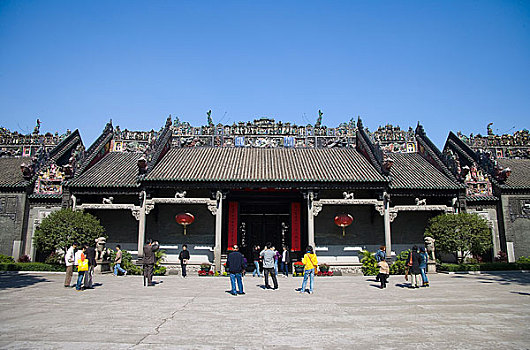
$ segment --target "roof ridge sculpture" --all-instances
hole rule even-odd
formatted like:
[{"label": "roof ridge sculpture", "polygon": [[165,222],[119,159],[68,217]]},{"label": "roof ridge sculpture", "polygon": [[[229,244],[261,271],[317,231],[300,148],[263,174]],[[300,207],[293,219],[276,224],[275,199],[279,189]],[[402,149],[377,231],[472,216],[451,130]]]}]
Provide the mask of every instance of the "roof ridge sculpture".
[{"label": "roof ridge sculpture", "polygon": [[[80,160],[81,164],[79,171],[76,171],[74,176],[77,177],[85,171],[106,154],[110,151],[110,147],[106,151],[104,148],[113,138],[113,130],[112,119],[109,120],[100,136],[94,142],[87,151],[83,152],[83,154]],[[99,153],[103,150],[103,154]]]},{"label": "roof ridge sculpture", "polygon": [[456,178],[452,171],[449,170],[449,169],[443,160],[443,155],[441,152],[426,134],[425,130],[418,120],[418,122],[415,132],[417,141],[420,147],[418,147],[418,152],[427,160],[441,171],[452,180],[459,184]]},{"label": "roof ridge sculpture", "polygon": [[170,114],[167,119],[164,127],[160,133],[157,137],[154,144],[148,146],[148,147],[140,159],[138,159],[138,165],[139,175],[143,176],[149,172],[167,152],[171,148],[173,132],[172,127],[172,120]]},{"label": "roof ridge sculpture", "polygon": [[383,158],[383,154],[379,146],[373,142],[370,137],[366,132],[361,119],[359,115],[357,123],[356,144],[357,150],[366,157],[377,170],[377,171],[383,175],[389,175],[389,168],[383,166],[384,159]]}]

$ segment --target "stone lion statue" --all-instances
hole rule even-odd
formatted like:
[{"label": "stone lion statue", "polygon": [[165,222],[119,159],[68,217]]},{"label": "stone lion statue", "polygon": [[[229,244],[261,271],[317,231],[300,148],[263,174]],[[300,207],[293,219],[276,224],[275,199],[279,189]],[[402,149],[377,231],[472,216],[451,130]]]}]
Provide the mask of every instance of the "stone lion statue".
[{"label": "stone lion statue", "polygon": [[431,237],[428,236],[424,238],[424,242],[428,253],[429,254],[431,259],[434,260],[435,260],[435,239]]},{"label": "stone lion statue", "polygon": [[96,244],[96,259],[100,261],[105,261],[110,259],[110,249],[109,249],[105,247],[106,243],[106,238],[104,237],[100,237],[95,240]]}]

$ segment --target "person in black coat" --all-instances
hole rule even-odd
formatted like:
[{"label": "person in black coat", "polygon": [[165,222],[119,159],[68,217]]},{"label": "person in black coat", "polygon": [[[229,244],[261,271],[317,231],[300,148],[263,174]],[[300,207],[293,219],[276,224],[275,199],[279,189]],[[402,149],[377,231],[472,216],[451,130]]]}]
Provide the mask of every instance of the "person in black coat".
[{"label": "person in black coat", "polygon": [[92,289],[93,287],[93,280],[94,270],[97,265],[96,260],[96,252],[95,248],[87,244],[85,244],[86,249],[85,250],[85,255],[88,261],[88,265],[89,265],[88,271],[86,271],[84,279],[84,288],[87,289]]},{"label": "person in black coat", "polygon": [[419,283],[421,276],[421,271],[420,267],[421,257],[418,251],[418,247],[414,244],[407,260],[407,264],[409,267],[409,271],[411,278],[411,288],[419,288]]},{"label": "person in black coat", "polygon": [[255,275],[258,275],[258,277],[261,277],[260,270],[260,262],[261,258],[260,253],[261,252],[260,247],[259,245],[255,245],[253,250],[252,253],[253,262],[255,266],[255,269],[253,273],[253,277],[255,277]]},{"label": "person in black coat", "polygon": [[[230,275],[231,287],[231,291],[230,293],[234,296],[238,294],[242,295],[245,294],[243,290],[242,276],[242,272],[246,269],[246,265],[245,260],[243,256],[239,251],[239,247],[237,245],[233,245],[233,250],[228,256],[226,264],[226,269]],[[236,282],[237,280],[238,291],[236,291]]]},{"label": "person in black coat", "polygon": [[179,254],[179,258],[181,265],[182,275],[180,275],[184,278],[185,278],[187,274],[186,271],[186,266],[190,257],[189,251],[187,250],[187,246],[185,243],[182,247],[182,251]]},{"label": "person in black coat", "polygon": [[144,245],[143,250],[143,258],[142,262],[143,264],[144,286],[147,280],[147,286],[154,286],[152,279],[154,270],[155,258],[155,252],[158,250],[159,246],[158,242],[150,240]]},{"label": "person in black coat", "polygon": [[291,262],[290,257],[290,253],[287,246],[283,246],[282,258],[281,263],[281,270],[284,274],[285,277],[288,277],[288,273],[290,264]]}]

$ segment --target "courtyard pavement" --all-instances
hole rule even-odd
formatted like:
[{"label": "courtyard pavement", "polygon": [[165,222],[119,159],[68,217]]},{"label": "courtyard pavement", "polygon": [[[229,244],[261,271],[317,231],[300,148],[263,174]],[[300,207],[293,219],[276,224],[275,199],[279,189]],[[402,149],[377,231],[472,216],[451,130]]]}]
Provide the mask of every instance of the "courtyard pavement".
[{"label": "courtyard pavement", "polygon": [[95,275],[96,289],[79,292],[63,286],[64,274],[30,273],[0,273],[0,349],[270,349],[530,349],[530,273],[521,272],[430,275],[431,288],[408,289],[403,276],[390,276],[388,289],[380,290],[372,277],[354,276],[316,278],[314,295],[295,293],[302,283],[302,278],[279,278],[279,290],[262,290],[263,280],[247,275],[244,279],[246,295],[232,296],[226,292],[230,283],[227,277],[191,277],[169,276],[155,278],[159,283],[153,287],[143,287],[140,276],[114,277],[110,275]]}]

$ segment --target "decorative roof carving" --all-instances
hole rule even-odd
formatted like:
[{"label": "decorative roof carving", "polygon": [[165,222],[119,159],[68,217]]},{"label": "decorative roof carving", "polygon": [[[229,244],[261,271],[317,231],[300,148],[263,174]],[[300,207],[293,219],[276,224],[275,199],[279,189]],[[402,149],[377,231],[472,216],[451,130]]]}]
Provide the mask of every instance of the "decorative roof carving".
[{"label": "decorative roof carving", "polygon": [[512,134],[504,134],[500,135],[493,132],[492,127],[493,123],[489,123],[487,127],[487,136],[482,136],[481,134],[475,135],[471,134],[467,136],[459,132],[457,134],[458,137],[472,149],[475,151],[488,151],[493,154],[495,159],[500,158],[509,158],[530,159],[530,132],[526,129],[516,131]]},{"label": "decorative roof carving", "polygon": [[315,126],[310,125],[303,126],[279,121],[269,118],[256,119],[252,122],[240,122],[229,125],[219,124],[215,125],[209,121],[206,126],[195,127],[186,122],[181,122],[178,117],[173,124],[173,146],[178,147],[236,147],[259,148],[322,148],[345,147],[354,147],[356,129],[354,123],[341,123],[336,129],[321,125],[323,112],[319,110],[319,116]]}]

